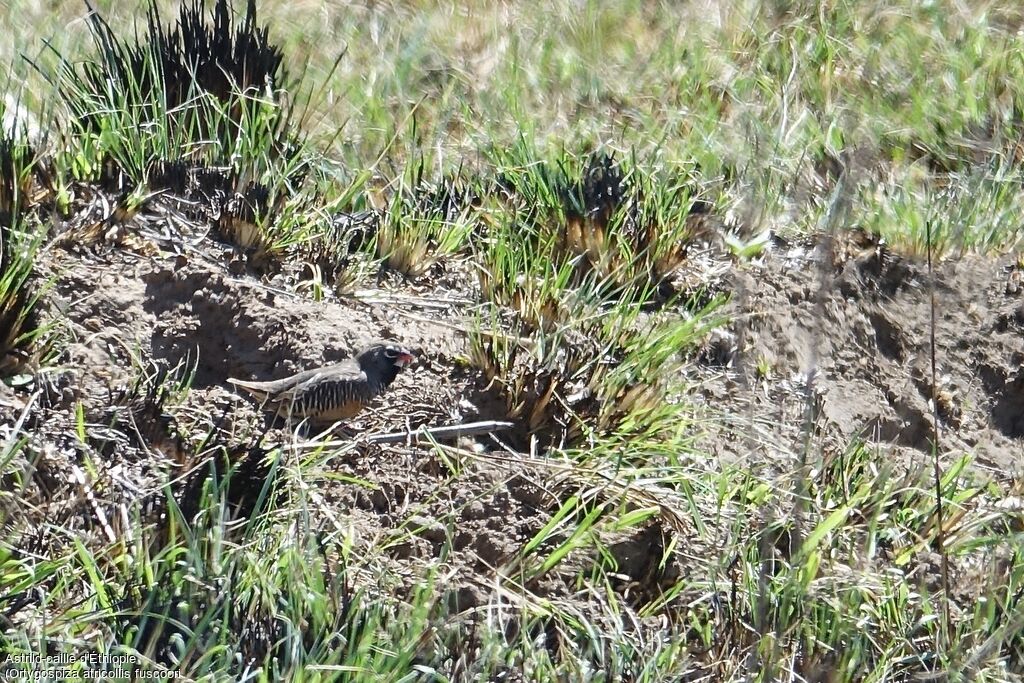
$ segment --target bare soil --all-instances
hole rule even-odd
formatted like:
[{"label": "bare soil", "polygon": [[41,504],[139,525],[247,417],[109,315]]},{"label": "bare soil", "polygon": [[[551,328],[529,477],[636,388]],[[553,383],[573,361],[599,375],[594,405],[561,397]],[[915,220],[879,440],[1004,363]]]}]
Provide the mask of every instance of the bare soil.
[{"label": "bare soil", "polygon": [[[71,343],[38,395],[0,385],[0,429],[7,429],[26,413],[38,462],[22,466],[35,473],[25,497],[33,504],[21,523],[57,525],[114,534],[123,504],[159,492],[162,483],[194,465],[193,442],[213,428],[231,442],[287,440],[292,435],[274,431],[253,403],[229,389],[228,377],[271,379],[342,358],[372,339],[394,339],[412,348],[420,358],[373,407],[348,426],[354,432],[379,432],[504,417],[504,402],[464,360],[465,336],[458,328],[465,301],[472,297],[471,287],[443,274],[426,285],[397,281],[355,298],[319,301],[287,292],[227,265],[219,245],[189,254],[159,255],[109,247],[51,251],[42,275],[55,278],[46,300],[50,316],[66,325]],[[730,460],[785,463],[801,447],[809,378],[820,442],[840,448],[852,438],[866,439],[894,457],[918,458],[931,449],[930,282],[925,265],[874,246],[853,254],[837,253],[822,271],[811,258],[815,245],[778,245],[758,263],[732,266],[725,278],[731,323],[714,334],[686,371],[698,386],[693,395],[714,417],[696,450]],[[488,601],[496,568],[509,563],[561,503],[558,471],[520,466],[498,442],[460,443],[466,458],[452,458],[426,448],[406,445],[363,445],[333,459],[315,488],[324,526],[354,528],[358,545],[385,549],[397,576],[416,577],[418,568],[436,561],[450,539],[452,551],[444,559],[449,597],[461,609]],[[940,262],[935,269],[937,365],[943,454],[975,453],[979,464],[1005,474],[1018,470],[1024,437],[1024,294],[1014,287],[1013,262],[974,256]],[[153,361],[171,367],[189,359],[196,364],[192,388],[182,402],[167,400],[149,427],[112,418],[139,373]],[[625,593],[672,578],[694,557],[660,569],[650,564],[666,545],[666,530],[656,523],[633,537],[608,539]],[[594,559],[583,558],[526,588],[537,594],[587,601],[571,587],[571,573]],[[78,409],[88,425],[95,479],[82,468],[87,450],[75,436]],[[96,521],[96,510],[105,510],[107,522]]]},{"label": "bare soil", "polygon": [[821,440],[843,445],[856,438],[874,445],[887,457],[914,459],[931,453],[933,439],[931,347],[932,294],[934,290],[936,405],[940,424],[939,453],[954,456],[971,453],[978,465],[1007,475],[1019,472],[1024,446],[1024,295],[1017,283],[1016,259],[971,255],[935,263],[931,279],[925,261],[899,256],[876,244],[850,255],[840,237],[832,253],[837,261],[823,270],[808,258],[817,245],[781,245],[762,262],[732,269],[726,286],[734,295],[725,309],[733,321],[715,336],[694,375],[702,380],[702,394],[709,409],[731,416],[707,446],[729,457],[773,458],[800,450],[807,417],[809,380]]}]

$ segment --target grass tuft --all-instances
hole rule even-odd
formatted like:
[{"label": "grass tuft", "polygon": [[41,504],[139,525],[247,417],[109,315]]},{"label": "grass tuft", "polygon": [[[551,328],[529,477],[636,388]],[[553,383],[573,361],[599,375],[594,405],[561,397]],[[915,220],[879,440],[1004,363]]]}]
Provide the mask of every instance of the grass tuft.
[{"label": "grass tuft", "polygon": [[[37,357],[45,349],[32,347],[43,333],[35,314],[37,303],[42,290],[33,276],[33,259],[42,242],[41,232],[32,228],[28,220],[27,214],[35,179],[34,172],[35,154],[24,137],[24,131],[18,132],[0,127],[0,377],[7,377],[25,366],[34,353]],[[0,120],[4,119],[5,104],[0,100]]]}]

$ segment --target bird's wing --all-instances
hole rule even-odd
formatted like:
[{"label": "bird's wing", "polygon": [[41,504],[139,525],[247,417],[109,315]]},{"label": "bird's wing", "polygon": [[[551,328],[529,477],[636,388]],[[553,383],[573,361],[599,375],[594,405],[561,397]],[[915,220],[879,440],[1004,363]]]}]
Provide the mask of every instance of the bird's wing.
[{"label": "bird's wing", "polygon": [[340,371],[336,369],[329,372],[319,372],[281,396],[282,402],[290,401],[302,412],[325,412],[349,403],[365,403],[373,398],[373,393],[365,373],[360,369],[346,368]]},{"label": "bird's wing", "polygon": [[228,382],[261,397],[273,399],[279,396],[293,396],[300,387],[314,383],[323,376],[334,373],[339,374],[359,372],[358,365],[350,361],[344,361],[335,365],[303,371],[284,378],[268,381],[252,381],[229,378]]}]

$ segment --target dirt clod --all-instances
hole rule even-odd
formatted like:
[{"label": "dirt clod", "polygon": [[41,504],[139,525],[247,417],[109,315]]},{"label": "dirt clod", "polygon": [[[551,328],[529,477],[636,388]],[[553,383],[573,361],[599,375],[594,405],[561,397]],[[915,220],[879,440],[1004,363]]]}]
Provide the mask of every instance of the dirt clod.
[{"label": "dirt clod", "polygon": [[[924,263],[876,249],[837,266],[824,274],[825,290],[821,289],[822,273],[813,260],[794,261],[779,253],[732,272],[730,288],[747,294],[734,298],[727,308],[734,321],[726,331],[743,340],[741,371],[732,367],[723,373],[717,352],[701,359],[704,368],[697,375],[721,377],[706,384],[705,399],[715,412],[755,415],[756,441],[768,450],[799,446],[798,434],[776,435],[805,411],[808,374],[814,371],[813,388],[827,432],[846,439],[858,437],[908,454],[930,452],[933,435],[931,403],[933,399],[930,358],[931,294],[930,282],[934,282],[937,386],[934,392],[942,429],[939,442],[945,452],[975,451],[981,463],[998,468],[1015,468],[1024,432],[1024,374],[1021,370],[1021,338],[1018,320],[1019,300],[1005,291],[1005,262],[978,255],[938,262],[931,280]],[[735,433],[711,444],[714,451],[738,454]],[[746,382],[734,381],[745,371]]]}]

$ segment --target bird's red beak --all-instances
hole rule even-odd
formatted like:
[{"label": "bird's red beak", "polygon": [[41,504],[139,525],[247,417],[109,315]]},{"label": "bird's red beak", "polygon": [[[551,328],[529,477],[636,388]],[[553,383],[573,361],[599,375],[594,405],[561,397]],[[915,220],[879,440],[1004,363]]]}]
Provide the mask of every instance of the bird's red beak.
[{"label": "bird's red beak", "polygon": [[403,368],[414,360],[415,356],[410,353],[401,353],[395,361],[395,365],[400,368]]}]

